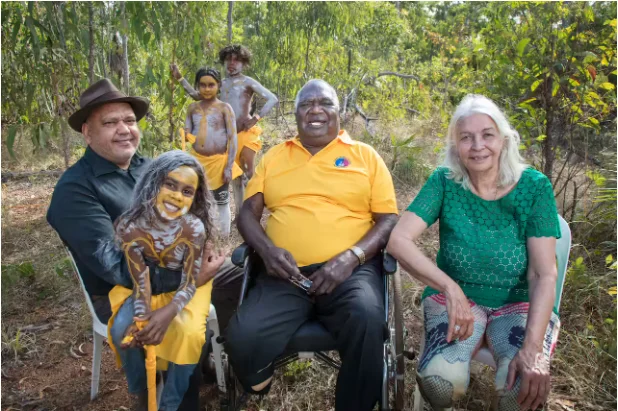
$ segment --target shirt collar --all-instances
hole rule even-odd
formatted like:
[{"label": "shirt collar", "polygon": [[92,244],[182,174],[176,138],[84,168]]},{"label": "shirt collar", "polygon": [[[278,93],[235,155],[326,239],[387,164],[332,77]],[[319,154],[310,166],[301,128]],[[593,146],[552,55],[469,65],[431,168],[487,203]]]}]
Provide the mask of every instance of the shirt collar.
[{"label": "shirt collar", "polygon": [[[115,164],[104,158],[98,154],[88,146],[84,155],[84,157],[89,164],[92,168],[94,176],[98,177],[102,175],[111,173],[122,169]],[[129,166],[129,170],[132,170],[133,168],[142,164],[144,160],[140,155],[136,153],[132,158]]]},{"label": "shirt collar", "polygon": [[[334,141],[339,141],[348,145],[352,145],[356,143],[355,142],[344,129],[341,129],[338,134],[336,138],[332,140]],[[303,147],[299,139],[298,135],[293,138],[286,141],[286,144],[294,144],[298,146]],[[330,145],[333,143],[332,142],[328,144]]]}]

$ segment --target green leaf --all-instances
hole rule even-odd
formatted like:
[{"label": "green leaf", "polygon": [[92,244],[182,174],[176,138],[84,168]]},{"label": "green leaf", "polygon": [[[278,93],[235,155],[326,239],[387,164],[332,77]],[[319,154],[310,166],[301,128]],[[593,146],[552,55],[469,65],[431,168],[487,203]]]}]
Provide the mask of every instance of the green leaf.
[{"label": "green leaf", "polygon": [[600,84],[599,83],[598,87],[607,90],[612,90],[616,87],[611,83],[608,82],[604,82]]},{"label": "green leaf", "polygon": [[35,56],[36,59],[38,60],[40,56],[40,43],[38,35],[34,26],[33,20],[31,16],[26,17],[26,25],[29,29]]},{"label": "green leaf", "polygon": [[577,266],[581,266],[583,263],[583,257],[578,257],[575,262],[576,267]]},{"label": "green leaf", "polygon": [[544,80],[536,80],[531,86],[531,88],[530,86],[531,91],[535,91],[542,82]]},{"label": "green leaf", "polygon": [[595,118],[594,117],[590,117],[589,120],[592,124],[597,125],[599,125],[599,121]]},{"label": "green leaf", "polygon": [[517,45],[517,52],[520,57],[523,56],[524,51],[527,45],[530,41],[530,38],[525,38],[521,40],[520,40],[518,44]]},{"label": "green leaf", "polygon": [[584,11],[584,14],[589,23],[594,21],[594,13],[591,7],[586,7]]},{"label": "green leaf", "polygon": [[19,9],[16,9],[16,16],[11,37],[11,44],[16,44],[16,42],[17,36],[21,27],[22,21],[22,17],[21,13]]},{"label": "green leaf", "polygon": [[552,88],[552,96],[556,96],[557,93],[560,87],[560,86],[558,82],[554,82]]},{"label": "green leaf", "polygon": [[17,125],[13,125],[9,127],[8,132],[6,143],[8,151],[11,157],[11,158],[16,159],[16,156],[13,149],[14,144],[17,130]]},{"label": "green leaf", "polygon": [[572,78],[569,78],[568,80],[570,85],[574,87],[578,87],[580,84],[580,82]]},{"label": "green leaf", "polygon": [[589,91],[586,95],[586,97],[593,98],[597,100],[601,100],[600,96],[596,93],[592,91]]},{"label": "green leaf", "polygon": [[610,265],[611,264],[613,260],[613,256],[611,254],[609,255],[605,258],[606,265]]},{"label": "green leaf", "polygon": [[541,135],[539,135],[536,139],[536,141],[540,142],[544,141],[547,137],[547,135],[543,134]]},{"label": "green leaf", "polygon": [[520,103],[519,104],[520,107],[523,107],[523,105],[527,105],[529,103],[533,101],[535,101],[538,99],[535,97],[531,98],[530,98]]},{"label": "green leaf", "polygon": [[594,53],[587,51],[582,54],[585,56],[583,60],[583,64],[585,65],[589,63],[598,61],[598,56]]}]

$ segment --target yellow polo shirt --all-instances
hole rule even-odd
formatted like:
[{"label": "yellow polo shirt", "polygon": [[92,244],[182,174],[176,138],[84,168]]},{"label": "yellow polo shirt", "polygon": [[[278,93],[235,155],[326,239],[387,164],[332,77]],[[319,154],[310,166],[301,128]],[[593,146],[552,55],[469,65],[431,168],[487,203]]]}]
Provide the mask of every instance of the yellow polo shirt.
[{"label": "yellow polo shirt", "polygon": [[273,147],[263,156],[246,188],[245,199],[260,192],[264,194],[265,205],[271,213],[267,221],[266,233],[276,246],[288,250],[294,257],[299,266],[324,262],[355,244],[373,227],[372,213],[398,213],[392,177],[383,160],[371,146],[351,139],[347,132],[341,130],[338,136],[324,148],[313,156],[304,148],[297,137]]}]

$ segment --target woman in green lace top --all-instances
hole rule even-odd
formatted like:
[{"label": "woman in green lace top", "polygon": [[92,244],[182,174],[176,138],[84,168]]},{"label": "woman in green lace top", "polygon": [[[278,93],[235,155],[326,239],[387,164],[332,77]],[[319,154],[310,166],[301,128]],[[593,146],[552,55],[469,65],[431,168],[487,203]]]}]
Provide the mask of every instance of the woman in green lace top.
[{"label": "woman in green lace top", "polygon": [[[487,344],[497,363],[495,409],[502,411],[536,409],[545,403],[550,389],[549,360],[557,339],[559,320],[553,310],[557,273],[555,261],[555,245],[560,232],[556,206],[551,183],[543,174],[525,165],[519,153],[520,137],[494,102],[483,96],[469,95],[457,106],[447,132],[447,149],[444,164],[435,170],[392,232],[388,248],[405,269],[428,286],[423,294],[425,338],[417,372],[420,391],[435,409],[447,409],[465,393],[468,385],[470,360],[483,344]],[[440,247],[435,264],[414,244],[423,231],[439,219]]]}]

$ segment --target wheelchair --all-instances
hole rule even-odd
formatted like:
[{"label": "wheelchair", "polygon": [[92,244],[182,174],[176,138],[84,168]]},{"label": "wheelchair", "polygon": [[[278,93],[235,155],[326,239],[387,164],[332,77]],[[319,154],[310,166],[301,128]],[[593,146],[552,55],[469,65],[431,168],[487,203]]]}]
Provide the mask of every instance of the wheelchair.
[{"label": "wheelchair", "polygon": [[[401,277],[397,261],[385,251],[383,257],[384,300],[388,335],[383,347],[383,363],[381,397],[378,408],[382,411],[403,410],[405,399],[404,388],[405,358],[412,359],[415,354],[404,350],[404,332]],[[336,343],[328,331],[316,320],[310,320],[300,327],[291,339],[282,355],[275,362],[275,370],[302,358],[314,358],[329,366],[339,370],[340,362],[326,353],[336,350]],[[252,268],[260,257],[251,247],[244,243],[233,251],[232,261],[235,265],[244,269],[243,281],[239,301],[239,307],[250,288],[257,274]],[[221,409],[228,411],[238,411],[243,404],[245,395],[228,360],[227,368],[225,397],[221,402]]]}]

